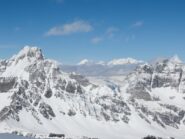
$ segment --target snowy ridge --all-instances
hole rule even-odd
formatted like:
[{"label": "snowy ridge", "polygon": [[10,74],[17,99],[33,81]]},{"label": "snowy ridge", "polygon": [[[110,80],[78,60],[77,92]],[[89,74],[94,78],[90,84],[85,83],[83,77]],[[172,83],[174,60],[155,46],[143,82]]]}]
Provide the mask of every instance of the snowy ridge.
[{"label": "snowy ridge", "polygon": [[38,137],[48,137],[49,133],[63,134],[67,137],[74,138],[92,137],[102,139],[140,139],[145,136],[150,135],[160,136],[164,138],[174,137],[177,139],[184,139],[185,121],[185,94],[185,67],[176,57],[172,60],[168,59],[159,62],[154,65],[146,64],[139,64],[135,70],[128,74],[123,76],[104,78],[95,78],[92,80],[75,73],[70,74],[62,71],[59,64],[53,60],[45,59],[40,49],[35,47],[25,47],[16,55],[9,59],[0,61],[0,132],[13,132],[17,131],[25,134],[29,133]]},{"label": "snowy ridge", "polygon": [[104,65],[111,66],[120,65],[135,64],[139,64],[143,63],[143,61],[134,59],[132,58],[124,58],[120,59],[114,59],[110,61],[107,62],[103,61],[95,62],[91,60],[85,59],[81,60],[77,65],[90,65],[94,64],[95,66],[95,64],[100,65]]},{"label": "snowy ridge", "polygon": [[85,65],[89,63],[92,63],[88,61],[90,60],[84,59],[77,64],[78,65]]},{"label": "snowy ridge", "polygon": [[63,71],[68,72],[75,72],[82,75],[89,76],[108,76],[123,75],[127,74],[131,72],[139,65],[144,63],[144,62],[140,60],[136,60],[131,58],[127,58],[125,59],[115,59],[107,62],[103,61],[100,61],[96,62],[91,60],[85,59],[81,61],[76,65],[62,65],[61,68]]}]

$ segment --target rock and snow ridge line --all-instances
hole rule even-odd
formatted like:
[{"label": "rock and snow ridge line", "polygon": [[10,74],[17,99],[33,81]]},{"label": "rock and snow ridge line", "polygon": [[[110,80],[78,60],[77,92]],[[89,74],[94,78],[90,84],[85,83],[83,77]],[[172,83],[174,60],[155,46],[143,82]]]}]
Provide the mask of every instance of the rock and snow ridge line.
[{"label": "rock and snow ridge line", "polygon": [[114,59],[110,61],[107,62],[103,61],[95,62],[91,60],[85,59],[81,60],[77,65],[93,65],[93,64],[97,65],[101,65],[112,66],[119,65],[134,64],[139,64],[143,63],[143,61],[134,59],[132,58],[122,58],[118,59]]},{"label": "rock and snow ridge line", "polygon": [[72,137],[82,136],[95,137],[103,139],[134,139],[143,137],[149,134],[165,137],[175,137],[178,139],[184,139],[185,120],[184,116],[185,112],[184,108],[185,104],[184,98],[185,86],[185,70],[184,65],[180,63],[178,59],[172,60],[168,59],[157,63],[155,65],[143,64],[138,67],[131,73],[120,79],[107,79],[101,83],[94,84],[83,76],[76,74],[71,74],[63,72],[57,62],[50,60],[44,58],[41,50],[35,47],[26,47],[16,55],[9,59],[0,61],[0,131],[12,131],[16,130],[22,132],[30,132],[37,135],[41,134],[56,133],[61,133],[67,136]]},{"label": "rock and snow ridge line", "polygon": [[104,77],[113,76],[123,76],[134,71],[139,65],[150,63],[148,64],[155,64],[160,62],[161,61],[166,60],[170,60],[172,64],[173,63],[179,63],[183,64],[183,62],[179,59],[180,58],[176,55],[172,57],[167,59],[162,58],[154,60],[153,60],[150,62],[145,62],[140,60],[132,59],[133,58],[118,59],[112,60],[107,62],[103,61],[96,62],[92,60],[85,59],[80,62],[76,65],[67,65],[63,64],[61,67],[62,70],[66,72],[75,72],[75,73],[83,75],[87,77],[97,77],[106,76]]},{"label": "rock and snow ridge line", "polygon": [[[129,57],[127,58],[114,59],[107,62],[103,61],[100,61],[96,62],[92,60],[84,59],[80,61],[77,65],[97,65],[112,66],[120,65],[135,64],[141,64],[148,63],[142,60],[139,60],[132,58]],[[175,63],[183,63],[183,61],[177,56],[179,55],[175,55],[170,58],[165,58],[168,59],[169,59]]]}]

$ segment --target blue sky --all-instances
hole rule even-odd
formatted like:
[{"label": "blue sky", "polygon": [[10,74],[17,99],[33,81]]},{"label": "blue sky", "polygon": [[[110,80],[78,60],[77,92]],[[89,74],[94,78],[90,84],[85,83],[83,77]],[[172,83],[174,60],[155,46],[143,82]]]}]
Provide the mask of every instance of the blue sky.
[{"label": "blue sky", "polygon": [[25,45],[31,45],[41,47],[46,57],[58,60],[63,63],[73,64],[85,58],[97,61],[100,60],[105,60],[105,61],[117,58],[131,57],[143,60],[150,60],[159,57],[169,57],[175,54],[179,55],[183,59],[185,59],[185,0],[0,0],[0,58],[7,58],[16,53]]}]

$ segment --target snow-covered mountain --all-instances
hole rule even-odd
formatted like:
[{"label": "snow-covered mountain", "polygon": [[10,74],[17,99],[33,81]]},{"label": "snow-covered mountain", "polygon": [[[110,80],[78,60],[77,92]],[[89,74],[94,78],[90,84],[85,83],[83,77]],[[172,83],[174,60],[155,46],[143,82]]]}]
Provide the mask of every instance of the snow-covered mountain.
[{"label": "snow-covered mountain", "polygon": [[111,66],[120,65],[135,64],[139,64],[144,62],[143,61],[134,59],[132,58],[123,58],[121,59],[114,59],[110,61],[106,62],[104,61],[100,61],[96,62],[91,60],[85,59],[81,60],[77,65],[90,65],[94,64],[95,66],[95,64],[100,65],[107,65]]},{"label": "snow-covered mountain", "polygon": [[84,139],[88,137],[103,139],[140,139],[145,136],[152,135],[163,137],[165,139],[171,137],[178,139],[184,139],[185,133],[185,65],[176,58],[166,59],[152,65],[148,64],[141,64],[133,71],[127,75],[116,78],[108,78],[103,80],[95,79],[93,81],[89,80],[83,76],[75,73],[70,74],[62,71],[60,66],[56,61],[45,59],[40,49],[35,47],[25,47],[20,52],[9,59],[0,61],[0,132],[20,132],[24,134],[36,135],[36,137],[46,137],[50,133],[63,134],[67,137],[75,139]]},{"label": "snow-covered mountain", "polygon": [[134,59],[132,58],[128,58],[124,59],[115,59],[111,61],[108,62],[107,65],[119,65],[132,64],[138,64],[143,63],[143,61]]},{"label": "snow-covered mountain", "polygon": [[124,59],[115,59],[107,62],[103,61],[100,61],[96,62],[91,60],[85,59],[84,59],[81,61],[76,65],[62,65],[61,69],[66,72],[75,72],[75,73],[87,76],[112,76],[123,75],[128,74],[128,73],[133,71],[137,66],[145,62],[131,58],[126,58]]},{"label": "snow-covered mountain", "polygon": [[92,63],[92,62],[87,59],[84,59],[80,61],[77,65],[84,65]]}]

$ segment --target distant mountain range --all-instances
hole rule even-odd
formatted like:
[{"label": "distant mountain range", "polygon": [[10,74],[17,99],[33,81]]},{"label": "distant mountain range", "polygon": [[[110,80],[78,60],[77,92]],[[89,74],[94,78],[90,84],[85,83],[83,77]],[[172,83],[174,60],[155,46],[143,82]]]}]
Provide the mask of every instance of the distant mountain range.
[{"label": "distant mountain range", "polygon": [[[96,75],[93,79],[74,73],[76,71],[71,69],[70,73],[63,71],[64,67],[55,61],[44,58],[40,48],[26,46],[19,53],[8,59],[0,61],[0,133],[12,133],[25,136],[41,138],[46,138],[50,135],[58,135],[65,136],[65,138],[78,139],[96,138],[101,139],[141,139],[148,135],[152,135],[166,139],[172,137],[176,139],[184,139],[185,135],[185,64],[176,56],[168,59],[164,59],[151,64],[131,59],[121,60],[114,60],[105,64],[88,64],[88,61],[82,62],[76,66],[81,68],[80,72],[91,75]],[[124,66],[129,66],[128,71],[125,71]],[[101,75],[110,75],[100,78]],[[113,77],[115,74],[120,76]],[[81,71],[84,66],[84,72]],[[101,66],[96,68],[97,65]],[[88,71],[86,68],[89,66]]]},{"label": "distant mountain range", "polygon": [[143,61],[134,59],[132,58],[124,58],[126,59],[123,58],[121,59],[115,59],[107,62],[101,61],[97,62],[91,61],[93,60],[84,59],[77,64],[78,65],[106,65],[111,66],[120,65],[135,64],[143,63]]},{"label": "distant mountain range", "polygon": [[78,64],[74,65],[62,65],[61,68],[63,71],[68,72],[75,72],[75,73],[87,76],[110,76],[123,75],[127,74],[132,71],[140,64],[144,63],[143,61],[134,59],[132,58],[128,58],[124,59],[116,59],[106,62],[102,61],[94,62],[95,61],[85,59],[79,62]]}]

